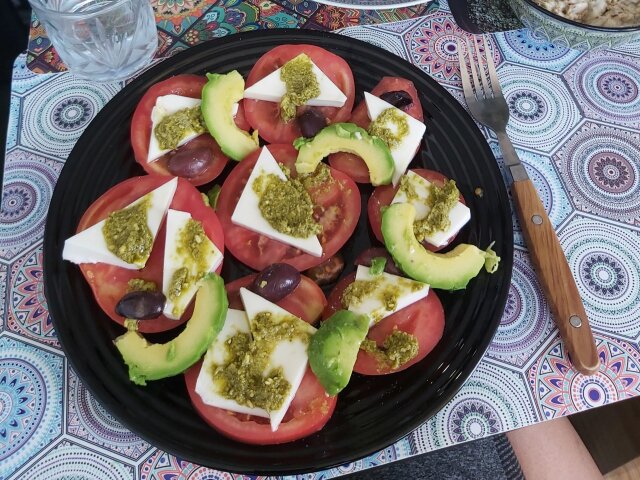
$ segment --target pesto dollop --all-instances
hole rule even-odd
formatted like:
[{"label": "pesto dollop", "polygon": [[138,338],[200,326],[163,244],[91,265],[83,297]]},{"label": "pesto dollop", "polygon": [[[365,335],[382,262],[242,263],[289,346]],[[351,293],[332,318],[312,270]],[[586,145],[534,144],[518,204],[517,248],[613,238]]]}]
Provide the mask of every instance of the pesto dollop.
[{"label": "pesto dollop", "polygon": [[314,205],[307,191],[301,181],[296,178],[290,178],[287,182],[273,174],[263,174],[254,180],[252,187],[259,197],[259,208],[262,215],[273,228],[280,232],[299,238],[306,238],[321,233],[322,229],[313,217]]},{"label": "pesto dollop", "polygon": [[366,338],[361,344],[360,349],[373,355],[381,368],[388,367],[394,370],[405,364],[417,356],[419,349],[418,341],[415,335],[396,329],[384,340],[382,348],[374,341]]},{"label": "pesto dollop", "polygon": [[312,68],[313,64],[307,55],[301,54],[283,65],[280,72],[280,78],[285,84],[286,88],[286,92],[281,101],[280,106],[280,114],[282,119],[287,122],[295,118],[298,106],[302,106],[309,100],[319,96],[320,92],[320,88],[318,80]]},{"label": "pesto dollop", "polygon": [[153,281],[148,281],[143,279],[137,278],[131,278],[127,283],[127,292],[140,291],[145,291],[152,292],[158,290],[156,283]]},{"label": "pesto dollop", "polygon": [[196,106],[191,108],[185,108],[165,117],[158,123],[154,129],[154,134],[161,149],[175,149],[183,138],[192,133],[200,134],[206,132],[206,127],[200,106]]},{"label": "pesto dollop", "polygon": [[238,333],[226,341],[227,358],[224,365],[214,366],[211,373],[213,380],[218,386],[218,394],[251,408],[261,408],[267,411],[274,411],[280,409],[292,385],[286,380],[282,368],[273,368],[267,371],[270,357],[278,343],[284,340],[291,341],[298,339],[308,346],[310,333],[300,327],[298,319],[292,316],[275,316],[269,312],[259,312],[251,323],[253,338],[247,333]]},{"label": "pesto dollop", "polygon": [[143,265],[149,257],[153,242],[153,236],[147,224],[148,211],[151,204],[151,194],[147,194],[141,201],[130,207],[113,212],[108,216],[102,229],[103,234],[108,250],[119,258],[128,263],[139,265]]},{"label": "pesto dollop", "polygon": [[[175,271],[172,276],[169,284],[167,298],[175,302],[178,299],[194,284],[200,280],[208,272],[209,264],[209,259],[212,253],[211,245],[201,223],[193,219],[189,219],[184,226],[178,233],[175,252],[181,259],[183,266]],[[180,309],[179,305],[176,304],[174,308],[174,313],[176,316]]]},{"label": "pesto dollop", "polygon": [[370,125],[368,129],[368,134],[381,138],[388,146],[391,149],[399,145],[402,140],[409,134],[409,126],[405,117],[395,108],[388,108],[381,112],[375,120]]},{"label": "pesto dollop", "polygon": [[451,223],[449,216],[451,209],[455,206],[458,201],[460,193],[454,180],[447,180],[443,186],[439,187],[434,184],[430,184],[430,193],[427,202],[430,209],[425,218],[414,222],[414,232],[417,240],[421,242],[436,232],[440,231],[444,231],[450,227]]},{"label": "pesto dollop", "polygon": [[356,280],[346,287],[342,293],[341,300],[343,307],[347,309],[351,306],[352,307],[361,303],[366,297],[371,295],[382,283],[382,278],[377,278],[374,280]]}]

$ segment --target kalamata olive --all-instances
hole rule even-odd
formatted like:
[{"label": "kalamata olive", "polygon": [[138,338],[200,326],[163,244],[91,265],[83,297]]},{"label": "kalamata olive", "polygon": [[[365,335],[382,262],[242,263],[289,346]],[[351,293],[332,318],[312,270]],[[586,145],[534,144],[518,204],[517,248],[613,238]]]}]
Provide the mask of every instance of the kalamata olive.
[{"label": "kalamata olive", "polygon": [[312,108],[307,108],[297,119],[297,120],[303,136],[308,138],[314,136],[328,124],[326,118],[318,109]]},{"label": "kalamata olive", "polygon": [[167,161],[167,170],[173,175],[188,178],[196,177],[208,169],[213,162],[213,155],[210,149],[205,147],[197,147],[191,148],[185,147],[177,150]]},{"label": "kalamata olive", "polygon": [[143,320],[155,318],[161,315],[165,306],[166,298],[162,292],[158,291],[133,291],[124,295],[116,305],[116,313],[124,317],[132,319]]},{"label": "kalamata olive", "polygon": [[356,265],[371,266],[372,258],[383,257],[387,259],[384,270],[387,273],[402,276],[404,275],[385,248],[381,247],[374,247],[366,250],[359,255],[353,264]]},{"label": "kalamata olive", "polygon": [[295,268],[290,265],[283,263],[276,263],[267,267],[256,276],[250,288],[253,292],[272,302],[277,302],[289,294],[297,287],[301,280],[301,275]]},{"label": "kalamata olive", "polygon": [[324,285],[332,283],[340,276],[345,264],[342,255],[338,253],[322,263],[306,271],[305,274],[319,285]]},{"label": "kalamata olive", "polygon": [[400,90],[398,91],[392,91],[383,93],[379,98],[389,103],[397,108],[402,109],[412,104],[413,100],[411,96],[406,91]]}]

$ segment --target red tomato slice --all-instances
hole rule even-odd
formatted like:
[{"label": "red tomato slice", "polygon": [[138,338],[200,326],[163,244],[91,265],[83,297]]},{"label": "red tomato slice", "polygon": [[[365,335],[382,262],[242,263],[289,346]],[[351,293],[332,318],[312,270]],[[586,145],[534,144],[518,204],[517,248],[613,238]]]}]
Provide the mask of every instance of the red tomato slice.
[{"label": "red tomato slice", "polygon": [[[151,255],[143,269],[139,270],[130,270],[102,263],[80,265],[80,269],[91,287],[98,304],[111,319],[122,325],[125,319],[115,314],[115,306],[127,290],[127,284],[130,279],[137,278],[153,281],[161,288],[163,267],[165,236],[166,228],[164,222],[156,238]],[[92,204],[81,218],[77,231],[79,232],[106,218],[110,212],[120,209],[168,181],[168,177],[156,175],[147,175],[128,179],[112,187]],[[221,225],[214,211],[204,204],[200,192],[184,179],[179,179],[177,189],[170,208],[189,212],[195,220],[200,221],[207,235],[220,250],[224,253],[224,237]],[[191,309],[188,309],[179,321],[168,319],[163,315],[155,319],[139,321],[139,331],[146,333],[153,333],[171,329],[185,322],[191,315]]]},{"label": "red tomato slice", "polygon": [[[384,243],[381,227],[382,215],[381,208],[390,204],[399,187],[393,187],[393,185],[387,185],[376,187],[369,199],[367,208],[369,221],[373,232],[375,236],[380,242]],[[438,172],[426,169],[410,169],[437,186],[442,186],[448,178]],[[437,247],[425,241],[421,244],[430,251],[436,252],[444,248],[454,240],[457,233],[448,239],[447,243],[441,247]],[[460,193],[459,201],[466,205],[464,197]]]},{"label": "red tomato slice", "polygon": [[[392,369],[379,363],[371,354],[360,350],[354,368],[355,372],[366,375],[380,375],[402,371],[419,362],[437,345],[443,334],[445,322],[444,311],[441,303],[434,290],[430,289],[427,297],[404,308],[384,319],[370,329],[367,338],[375,341],[381,347],[384,341],[395,329],[409,333],[417,337],[419,347],[418,356],[396,369]],[[343,309],[341,299],[344,289],[355,280],[355,272],[341,279],[329,296],[328,305],[323,314],[323,318],[327,318],[338,310]]]},{"label": "red tomato slice", "polygon": [[[148,174],[171,175],[167,169],[167,161],[179,150],[203,147],[210,149],[214,158],[208,169],[199,175],[188,179],[190,183],[197,186],[207,183],[216,178],[223,170],[228,160],[212,137],[207,133],[199,136],[174,151],[168,153],[154,162],[147,163],[148,150],[151,133],[151,112],[156,102],[157,97],[172,94],[196,98],[200,98],[203,86],[208,82],[204,76],[186,74],[175,76],[154,85],[147,91],[138,104],[132,118],[131,127],[131,141],[135,159]],[[250,127],[245,117],[241,102],[236,117],[237,126],[247,131]]]},{"label": "red tomato slice", "polygon": [[188,392],[192,402],[199,415],[211,426],[223,435],[244,443],[261,445],[278,444],[294,441],[307,436],[322,429],[333,413],[337,400],[337,396],[329,397],[309,367],[284,418],[277,431],[272,432],[268,419],[244,414],[240,414],[204,404],[201,398],[194,390],[201,365],[200,361],[185,372],[185,379]]},{"label": "red tomato slice", "polygon": [[[289,312],[294,315],[313,325],[319,320],[327,303],[326,298],[321,288],[308,277],[302,275],[300,284],[289,294],[279,301],[275,303]],[[257,275],[249,275],[233,281],[225,286],[228,296],[229,304],[229,308],[244,310],[243,306],[239,293],[241,287],[248,287]]]},{"label": "red tomato slice", "polygon": [[[403,111],[420,121],[423,121],[423,110],[414,84],[409,80],[398,77],[383,77],[371,92],[374,96],[379,96],[387,92],[404,90],[413,98],[413,103],[403,108]],[[339,152],[329,156],[329,162],[331,166],[341,171],[346,173],[355,181],[359,183],[370,183],[369,171],[367,166],[361,158],[355,155],[343,152]],[[353,111],[349,121],[356,124],[362,128],[367,129],[371,121],[368,115],[366,105],[364,100],[357,105]]]},{"label": "red tomato slice", "polygon": [[[334,181],[333,188],[326,192],[310,192],[312,199],[316,205],[314,216],[323,227],[323,231],[319,238],[324,252],[321,257],[314,257],[299,250],[239,226],[232,224],[231,217],[238,200],[261,151],[257,150],[248,156],[230,172],[222,187],[216,209],[225,232],[226,247],[238,260],[256,270],[261,270],[273,263],[282,262],[290,264],[300,271],[308,269],[323,262],[335,254],[344,244],[353,232],[357,224],[361,209],[359,192],[355,183],[345,174],[334,169],[330,169]],[[277,161],[290,168],[294,177],[297,152],[291,145],[274,144],[267,146]]]},{"label": "red tomato slice", "polygon": [[[246,81],[246,87],[251,86],[295,57],[302,53],[307,54],[311,59],[348,98],[342,107],[312,107],[318,110],[328,119],[329,123],[344,122],[349,118],[353,106],[355,94],[355,84],[352,72],[348,64],[340,57],[320,47],[303,44],[299,45],[283,45],[275,48],[263,55],[253,67]],[[291,143],[302,134],[295,119],[286,123],[281,119],[279,103],[256,100],[244,99],[245,113],[248,121],[254,129],[258,130],[260,137],[271,143]],[[299,115],[305,107],[301,107],[298,111]]]}]

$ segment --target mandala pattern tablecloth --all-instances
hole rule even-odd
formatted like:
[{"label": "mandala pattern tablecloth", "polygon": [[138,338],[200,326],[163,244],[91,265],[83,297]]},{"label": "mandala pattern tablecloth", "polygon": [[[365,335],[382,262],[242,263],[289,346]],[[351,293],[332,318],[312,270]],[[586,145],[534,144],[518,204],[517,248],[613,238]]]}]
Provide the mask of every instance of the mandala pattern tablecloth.
[{"label": "mandala pattern tablecloth", "polygon": [[[572,370],[534,273],[515,217],[516,250],[512,285],[501,325],[483,360],[456,396],[437,415],[406,438],[366,459],[303,478],[328,478],[639,395],[640,391],[640,43],[616,50],[585,53],[558,48],[522,30],[492,36],[499,76],[512,114],[508,131],[537,187],[567,255],[593,326],[601,367],[597,376],[585,377]],[[0,283],[2,330],[0,334],[0,478],[42,478],[58,474],[74,478],[122,479],[127,478],[238,478],[230,474],[212,471],[159,451],[122,427],[93,398],[68,365],[56,339],[43,294],[42,269],[42,239],[46,211],[58,175],[74,143],[92,117],[123,85],[89,85],[68,74],[35,75],[27,68],[25,55],[17,59],[14,71],[0,227]],[[343,34],[379,45],[416,64],[440,82],[458,99],[462,98],[458,74],[455,37],[464,35],[441,2],[441,10],[426,17],[377,26],[362,26],[343,30]],[[494,134],[482,128],[493,151],[501,157]]]},{"label": "mandala pattern tablecloth", "polygon": [[[149,0],[155,9],[158,32],[158,49],[156,53],[157,58],[167,57],[204,41],[234,33],[265,28],[297,28],[321,30],[334,30],[355,25],[374,24],[389,22],[420,16],[437,7],[437,3],[427,0],[408,7],[382,10],[364,10],[327,5],[309,0]],[[31,25],[27,55],[27,66],[35,72],[40,73],[64,71],[66,67],[51,44],[44,27],[34,15]],[[375,0],[387,4],[399,4],[403,1]],[[350,0],[333,0],[337,3]]]}]

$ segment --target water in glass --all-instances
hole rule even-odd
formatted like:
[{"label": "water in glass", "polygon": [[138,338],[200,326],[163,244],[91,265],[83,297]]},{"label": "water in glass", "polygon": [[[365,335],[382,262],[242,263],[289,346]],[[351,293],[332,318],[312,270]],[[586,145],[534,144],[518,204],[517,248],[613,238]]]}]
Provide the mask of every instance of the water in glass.
[{"label": "water in glass", "polygon": [[157,34],[153,10],[148,0],[30,0],[31,5],[46,31],[60,57],[74,74],[97,82],[108,82],[127,78],[146,65],[151,59],[157,47]]}]

